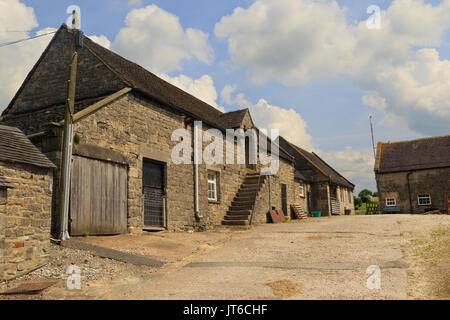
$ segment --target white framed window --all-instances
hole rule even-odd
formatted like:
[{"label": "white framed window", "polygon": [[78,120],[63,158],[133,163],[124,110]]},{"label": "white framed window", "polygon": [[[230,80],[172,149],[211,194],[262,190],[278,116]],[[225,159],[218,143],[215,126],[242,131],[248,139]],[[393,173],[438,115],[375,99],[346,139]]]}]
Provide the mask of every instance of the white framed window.
[{"label": "white framed window", "polygon": [[305,197],[305,195],[304,184],[300,184],[300,186],[299,193],[300,197]]},{"label": "white framed window", "polygon": [[418,197],[418,204],[421,205],[431,205],[431,196],[428,194],[420,194],[416,197]]},{"label": "white framed window", "polygon": [[396,206],[396,198],[387,198],[385,199],[386,203],[387,208],[388,207],[392,207]]},{"label": "white framed window", "polygon": [[208,173],[208,200],[215,201],[217,201],[217,174],[215,173]]}]

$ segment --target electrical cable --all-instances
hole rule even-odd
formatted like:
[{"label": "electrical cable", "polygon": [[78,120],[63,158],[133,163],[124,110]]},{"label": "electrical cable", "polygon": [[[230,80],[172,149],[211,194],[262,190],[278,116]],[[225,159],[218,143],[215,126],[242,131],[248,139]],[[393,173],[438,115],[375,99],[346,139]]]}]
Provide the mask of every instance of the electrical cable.
[{"label": "electrical cable", "polygon": [[56,33],[58,31],[54,31],[54,32],[47,33],[31,37],[14,41],[3,43],[0,44],[0,48],[3,47],[15,44],[26,41],[38,38],[39,37],[40,37]]}]

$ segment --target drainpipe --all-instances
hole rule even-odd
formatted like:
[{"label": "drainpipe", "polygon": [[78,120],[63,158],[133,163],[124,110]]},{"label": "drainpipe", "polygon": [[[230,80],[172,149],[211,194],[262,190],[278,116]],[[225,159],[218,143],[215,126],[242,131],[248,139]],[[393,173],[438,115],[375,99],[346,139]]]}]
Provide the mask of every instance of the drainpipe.
[{"label": "drainpipe", "polygon": [[198,169],[199,161],[199,128],[201,131],[201,126],[202,126],[200,121],[194,121],[194,125],[193,129],[194,133],[193,135],[194,143],[193,142],[194,148],[194,207],[195,217],[198,221],[199,220],[204,217],[199,214],[199,173]]},{"label": "drainpipe", "polygon": [[408,172],[406,176],[407,180],[408,192],[409,197],[410,211],[411,215],[413,213],[412,210],[412,200],[411,195],[410,180],[409,178],[412,173],[413,172]]},{"label": "drainpipe", "polygon": [[272,211],[271,200],[271,177],[272,176],[268,175],[268,190],[269,206],[269,213],[270,211],[271,209]]}]

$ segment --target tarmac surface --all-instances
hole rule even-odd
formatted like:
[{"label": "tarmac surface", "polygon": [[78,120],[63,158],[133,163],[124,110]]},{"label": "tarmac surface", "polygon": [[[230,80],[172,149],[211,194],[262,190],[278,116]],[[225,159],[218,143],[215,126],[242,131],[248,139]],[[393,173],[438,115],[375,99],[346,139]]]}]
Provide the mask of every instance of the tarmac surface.
[{"label": "tarmac surface", "polygon": [[[126,282],[99,298],[102,299],[403,299],[407,298],[407,273],[408,263],[404,261],[399,239],[400,235],[396,215],[351,216],[312,218],[298,222],[262,225],[252,229],[233,232],[231,239],[214,244],[175,263],[167,265],[162,269],[154,273],[147,280]],[[367,281],[373,274],[369,266],[379,266],[381,285],[379,289],[368,288]]]}]

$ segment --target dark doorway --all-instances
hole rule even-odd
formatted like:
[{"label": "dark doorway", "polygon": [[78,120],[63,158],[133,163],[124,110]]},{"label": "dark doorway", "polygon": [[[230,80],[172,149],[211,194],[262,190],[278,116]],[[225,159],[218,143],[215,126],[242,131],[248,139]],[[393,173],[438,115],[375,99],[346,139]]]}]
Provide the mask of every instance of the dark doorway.
[{"label": "dark doorway", "polygon": [[165,195],[165,164],[145,159],[143,160],[143,183],[144,205],[144,227],[165,227],[164,197]]},{"label": "dark doorway", "polygon": [[311,199],[311,194],[309,191],[307,194],[307,214],[310,215],[311,213],[311,206],[312,208]]},{"label": "dark doorway", "polygon": [[[256,159],[252,159],[252,157],[250,157],[250,152],[252,149],[252,153],[256,156],[255,143],[250,137],[245,137],[245,156],[246,168],[252,170],[256,170]],[[253,162],[255,163],[250,163]]]},{"label": "dark doorway", "polygon": [[281,184],[281,195],[282,205],[282,209],[285,215],[288,215],[287,200],[287,188],[286,184]]}]

